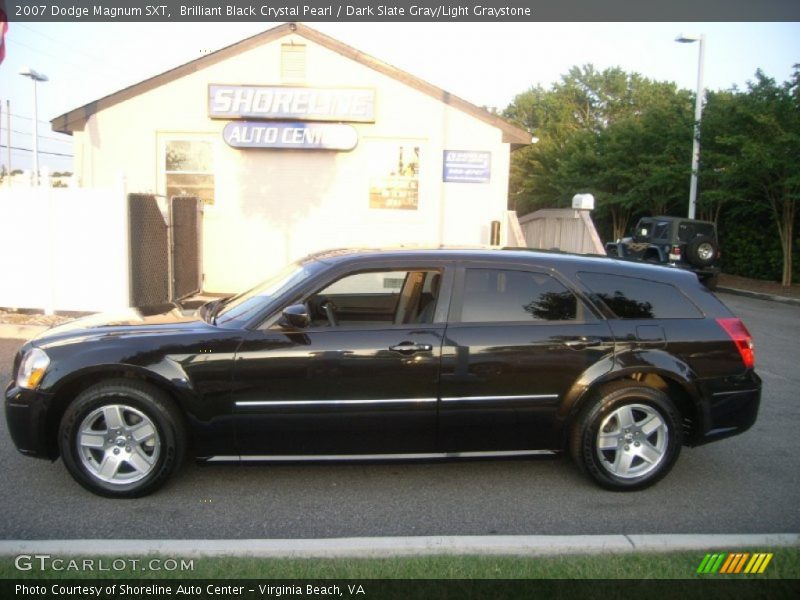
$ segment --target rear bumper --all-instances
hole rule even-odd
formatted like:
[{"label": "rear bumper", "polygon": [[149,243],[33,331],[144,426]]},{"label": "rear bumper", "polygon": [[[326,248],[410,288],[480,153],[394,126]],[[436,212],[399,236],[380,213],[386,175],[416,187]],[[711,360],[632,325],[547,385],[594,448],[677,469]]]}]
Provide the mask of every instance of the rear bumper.
[{"label": "rear bumper", "polygon": [[762,384],[760,377],[752,370],[748,370],[744,375],[703,381],[700,385],[705,400],[702,405],[702,426],[699,431],[695,431],[695,436],[690,445],[700,445],[742,433],[748,430],[756,421],[761,398]]},{"label": "rear bumper", "polygon": [[47,433],[47,414],[52,399],[52,395],[30,390],[18,388],[13,382],[8,385],[5,394],[5,411],[7,424],[13,441],[18,450],[25,455],[43,458],[54,458],[54,441],[48,444]]}]

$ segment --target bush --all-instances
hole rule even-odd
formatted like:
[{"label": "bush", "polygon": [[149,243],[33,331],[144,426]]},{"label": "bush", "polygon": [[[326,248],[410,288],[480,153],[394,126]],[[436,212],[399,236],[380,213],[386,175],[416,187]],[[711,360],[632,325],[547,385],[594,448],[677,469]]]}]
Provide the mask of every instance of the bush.
[{"label": "bush", "polygon": [[[777,229],[773,221],[767,216],[752,217],[746,221],[730,217],[721,219],[718,228],[721,253],[721,268],[726,273],[757,279],[780,281],[782,270],[782,254]],[[800,267],[800,249],[796,245],[794,256],[794,277],[797,278]]]}]

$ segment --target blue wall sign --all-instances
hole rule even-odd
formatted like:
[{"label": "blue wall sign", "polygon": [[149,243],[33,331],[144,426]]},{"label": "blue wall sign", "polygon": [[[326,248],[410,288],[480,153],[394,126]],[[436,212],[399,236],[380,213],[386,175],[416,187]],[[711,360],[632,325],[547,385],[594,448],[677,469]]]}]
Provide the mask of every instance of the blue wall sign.
[{"label": "blue wall sign", "polygon": [[233,119],[241,118],[262,119],[362,122],[374,122],[375,90],[370,88],[324,88],[281,86],[250,86],[210,84],[208,88],[208,113],[210,118]]},{"label": "blue wall sign", "polygon": [[491,152],[469,151],[445,150],[444,155],[443,182],[470,183],[489,183],[491,174]]},{"label": "blue wall sign", "polygon": [[237,148],[275,148],[337,150],[349,151],[356,147],[359,135],[353,126],[342,124],[299,122],[268,122],[234,121],[227,124],[223,131],[223,138],[228,145]]}]

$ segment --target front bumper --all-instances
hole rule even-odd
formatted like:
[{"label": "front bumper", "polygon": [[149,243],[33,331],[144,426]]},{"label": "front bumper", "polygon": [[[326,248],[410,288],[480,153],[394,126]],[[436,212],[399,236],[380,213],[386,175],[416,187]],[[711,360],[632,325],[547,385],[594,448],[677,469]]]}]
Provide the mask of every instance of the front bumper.
[{"label": "front bumper", "polygon": [[702,429],[696,432],[692,445],[700,445],[742,433],[748,430],[756,421],[761,398],[762,382],[759,376],[751,369],[741,376],[707,380],[699,384],[705,400],[702,404]]},{"label": "front bumper", "polygon": [[52,402],[53,396],[47,393],[19,388],[12,381],[8,386],[5,393],[5,410],[7,424],[13,441],[18,450],[25,455],[51,459],[56,457],[55,440],[48,441],[48,411]]}]

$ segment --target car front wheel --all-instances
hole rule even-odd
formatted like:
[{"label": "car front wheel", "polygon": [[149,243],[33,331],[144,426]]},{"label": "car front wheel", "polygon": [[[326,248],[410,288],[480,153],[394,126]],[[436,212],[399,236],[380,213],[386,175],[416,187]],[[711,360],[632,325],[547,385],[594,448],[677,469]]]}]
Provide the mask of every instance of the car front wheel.
[{"label": "car front wheel", "polygon": [[681,419],[672,401],[662,391],[629,381],[609,385],[600,390],[593,401],[583,410],[573,428],[571,439],[571,452],[578,465],[593,479],[603,487],[614,490],[629,490],[642,489],[655,483],[669,472],[679,455],[682,443]]},{"label": "car front wheel", "polygon": [[96,494],[113,497],[139,497],[154,491],[166,481],[182,462],[186,437],[182,417],[163,392],[144,382],[133,380],[114,380],[95,385],[82,392],[68,407],[62,419],[59,430],[59,444],[62,458],[70,474],[83,486]]}]

